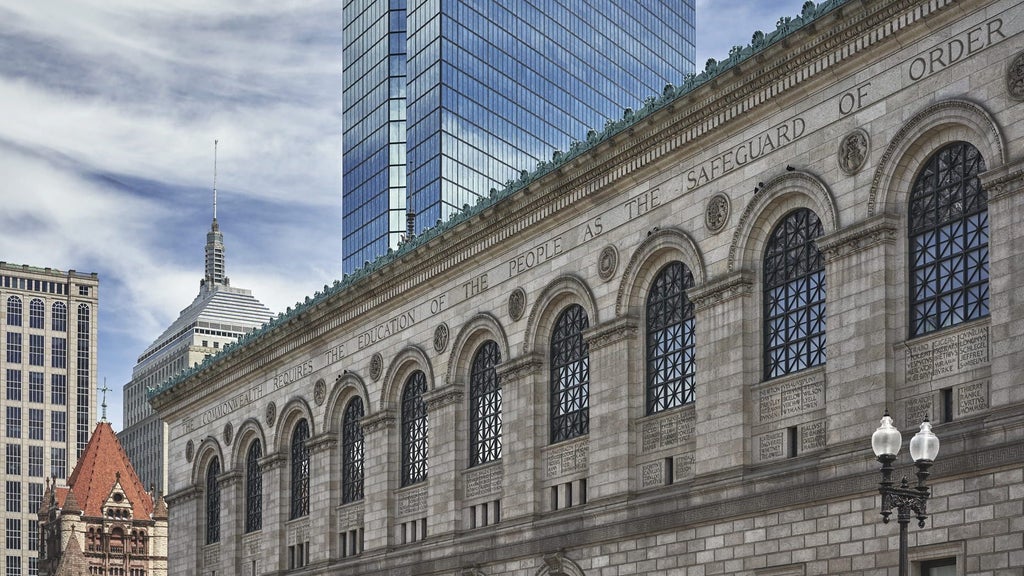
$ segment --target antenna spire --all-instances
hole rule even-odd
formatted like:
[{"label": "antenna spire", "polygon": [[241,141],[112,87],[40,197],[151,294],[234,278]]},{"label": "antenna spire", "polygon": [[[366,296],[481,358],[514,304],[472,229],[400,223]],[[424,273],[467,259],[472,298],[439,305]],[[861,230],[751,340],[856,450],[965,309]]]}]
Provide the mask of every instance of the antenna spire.
[{"label": "antenna spire", "polygon": [[107,388],[106,377],[104,377],[104,386],[99,390],[103,392],[102,411],[102,416],[101,420],[104,422],[107,422],[107,412],[106,393],[112,389]]},{"label": "antenna spire", "polygon": [[217,216],[217,149],[219,140],[215,139],[214,142],[214,156],[213,179],[213,219],[216,220]]}]

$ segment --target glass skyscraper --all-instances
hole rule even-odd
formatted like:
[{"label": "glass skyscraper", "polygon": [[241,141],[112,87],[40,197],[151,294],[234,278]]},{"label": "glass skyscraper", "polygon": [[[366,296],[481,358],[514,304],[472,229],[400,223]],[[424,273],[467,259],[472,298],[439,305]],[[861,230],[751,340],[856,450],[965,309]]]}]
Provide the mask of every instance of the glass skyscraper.
[{"label": "glass skyscraper", "polygon": [[543,160],[549,160],[554,149],[567,150],[571,140],[583,140],[590,129],[601,130],[608,119],[619,119],[625,107],[639,108],[645,98],[661,94],[665,84],[680,84],[685,74],[695,71],[694,0],[653,0],[642,2],[617,0],[349,0],[344,4],[343,95],[343,267],[346,274],[398,245],[406,229],[406,210],[414,212],[417,232],[459,210]]}]

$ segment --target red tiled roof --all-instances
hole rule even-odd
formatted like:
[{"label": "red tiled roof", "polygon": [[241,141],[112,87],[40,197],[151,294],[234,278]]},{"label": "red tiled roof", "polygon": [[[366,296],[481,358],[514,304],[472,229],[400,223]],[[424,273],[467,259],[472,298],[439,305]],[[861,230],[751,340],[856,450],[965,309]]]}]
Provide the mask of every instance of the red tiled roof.
[{"label": "red tiled roof", "polygon": [[73,489],[78,505],[83,510],[83,516],[100,517],[104,514],[102,508],[120,475],[119,480],[127,499],[132,505],[134,519],[148,520],[154,508],[153,499],[145,490],[109,422],[99,422],[86,448],[67,482],[69,488]]}]

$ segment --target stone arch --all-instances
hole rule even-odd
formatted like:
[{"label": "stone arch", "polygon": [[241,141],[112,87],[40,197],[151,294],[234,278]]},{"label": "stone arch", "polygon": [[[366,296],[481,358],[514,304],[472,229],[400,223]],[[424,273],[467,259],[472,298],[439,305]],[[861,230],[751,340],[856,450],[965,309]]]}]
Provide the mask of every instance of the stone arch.
[{"label": "stone arch", "polygon": [[265,434],[262,426],[256,418],[248,418],[239,427],[233,444],[232,469],[244,473],[245,469],[245,461],[248,450],[251,444],[255,440],[259,440],[263,448],[263,453],[267,454],[267,444]]},{"label": "stone arch", "polygon": [[494,340],[498,345],[503,359],[508,360],[510,353],[507,335],[495,316],[489,313],[480,313],[466,322],[454,339],[448,365],[446,380],[446,385],[456,385],[464,388],[466,374],[472,358],[480,344],[487,340]]},{"label": "stone arch", "polygon": [[418,369],[425,373],[427,381],[427,391],[434,390],[436,385],[434,380],[433,369],[428,355],[418,346],[410,345],[398,353],[390,363],[384,381],[379,402],[379,408],[382,412],[391,407],[397,407],[399,403],[399,397],[409,375]]},{"label": "stone arch", "polygon": [[573,274],[563,274],[546,286],[541,292],[531,311],[528,322],[522,351],[524,355],[535,351],[538,343],[546,342],[557,315],[567,304],[572,303],[580,304],[586,312],[591,326],[599,325],[598,311],[596,299],[588,285],[579,277]]},{"label": "stone arch", "polygon": [[585,576],[585,573],[579,565],[562,553],[558,553],[546,555],[542,558],[543,563],[534,576]]},{"label": "stone arch", "polygon": [[616,318],[642,306],[654,274],[669,262],[678,260],[684,263],[693,275],[696,288],[703,285],[707,279],[704,261],[700,249],[690,236],[681,230],[673,228],[665,228],[652,233],[637,247],[624,270],[618,291],[615,312]]},{"label": "stone arch", "polygon": [[[274,451],[281,454],[290,454],[290,445],[292,432],[300,419],[304,418],[308,421],[310,438],[316,437],[317,431],[313,416],[313,412],[305,399],[300,397],[294,397],[281,409],[275,433]],[[269,453],[269,449],[264,452]]]},{"label": "stone arch", "polygon": [[798,208],[808,208],[817,215],[823,226],[825,235],[838,231],[839,226],[837,203],[830,191],[820,179],[809,173],[801,171],[785,173],[771,180],[757,192],[747,205],[739,221],[729,249],[728,272],[744,269],[758,269],[759,256],[773,226],[787,213]]},{"label": "stone arch", "polygon": [[336,377],[325,406],[325,420],[324,429],[341,434],[340,425],[345,408],[353,397],[360,397],[363,401],[366,411],[370,408],[369,395],[364,382],[356,373],[346,370]]},{"label": "stone arch", "polygon": [[928,106],[916,114],[892,137],[879,162],[873,177],[867,203],[867,218],[882,213],[901,215],[902,211],[899,207],[905,205],[907,195],[920,168],[933,153],[943,146],[955,141],[967,141],[980,151],[989,171],[1007,162],[1005,138],[991,114],[980,105],[966,100],[954,99],[940,102]]},{"label": "stone arch", "polygon": [[214,458],[219,459],[222,473],[228,469],[220,443],[212,436],[206,436],[197,448],[192,471],[192,484],[198,487],[205,487],[206,475],[207,469]]}]

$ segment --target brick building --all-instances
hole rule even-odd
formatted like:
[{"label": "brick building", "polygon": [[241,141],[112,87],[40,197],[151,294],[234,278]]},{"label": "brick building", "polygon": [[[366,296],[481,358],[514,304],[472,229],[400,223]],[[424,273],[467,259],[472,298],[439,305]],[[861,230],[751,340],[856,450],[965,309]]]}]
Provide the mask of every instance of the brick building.
[{"label": "brick building", "polygon": [[[698,576],[892,575],[897,563],[897,527],[881,523],[878,467],[868,441],[887,409],[907,436],[927,417],[943,444],[929,480],[933,493],[924,527],[909,532],[913,574],[1019,575],[1024,568],[1024,295],[1024,233],[1024,15],[1024,4],[1008,0],[831,1],[812,4],[683,84],[665,91],[466,211],[305,301],[212,359],[151,391],[149,400],[170,429],[170,573],[487,575],[492,576],[663,574]],[[905,455],[897,474],[910,474]]]}]

